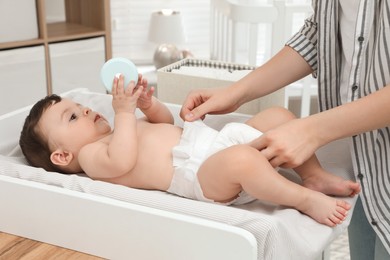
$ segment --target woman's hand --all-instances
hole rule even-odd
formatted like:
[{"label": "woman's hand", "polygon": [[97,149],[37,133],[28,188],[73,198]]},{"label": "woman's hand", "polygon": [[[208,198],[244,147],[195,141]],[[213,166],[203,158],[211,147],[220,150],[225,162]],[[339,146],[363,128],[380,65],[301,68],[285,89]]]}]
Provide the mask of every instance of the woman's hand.
[{"label": "woman's hand", "polygon": [[287,168],[294,168],[300,165],[312,156],[317,149],[321,146],[320,141],[315,134],[316,132],[313,127],[308,124],[304,119],[295,119],[268,131],[261,136],[250,143],[251,146],[259,150],[270,162],[273,167],[277,167],[279,166]]},{"label": "woman's hand", "polygon": [[189,121],[193,121],[200,118],[204,119],[206,114],[223,114],[227,113],[232,112],[239,108],[238,100],[228,87],[223,88],[199,89],[191,91],[187,97],[180,111],[180,115],[183,120]]}]

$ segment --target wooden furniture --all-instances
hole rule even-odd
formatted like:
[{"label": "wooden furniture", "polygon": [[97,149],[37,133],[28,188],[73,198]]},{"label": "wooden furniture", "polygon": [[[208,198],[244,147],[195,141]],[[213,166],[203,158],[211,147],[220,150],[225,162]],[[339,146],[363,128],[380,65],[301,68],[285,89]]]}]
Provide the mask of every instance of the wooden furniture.
[{"label": "wooden furniture", "polygon": [[[0,90],[3,94],[0,99],[0,115],[32,103],[44,94],[58,93],[78,87],[85,87],[105,91],[100,85],[99,70],[102,64],[112,56],[110,12],[110,0],[59,0],[63,4],[66,20],[58,22],[47,22],[46,4],[51,0],[30,0],[35,1],[38,32],[38,38],[11,42],[0,42],[0,70],[4,73],[0,73]],[[20,100],[21,88],[29,100]],[[42,78],[36,79],[34,75],[45,74]],[[16,19],[23,19],[22,16]],[[26,61],[25,57],[30,57]]]}]

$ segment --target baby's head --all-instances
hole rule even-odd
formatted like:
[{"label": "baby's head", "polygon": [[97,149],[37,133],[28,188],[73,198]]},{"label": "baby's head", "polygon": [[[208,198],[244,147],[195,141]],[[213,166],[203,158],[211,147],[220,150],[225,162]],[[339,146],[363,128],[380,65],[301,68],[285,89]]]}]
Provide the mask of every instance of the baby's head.
[{"label": "baby's head", "polygon": [[82,106],[69,99],[64,99],[56,95],[50,95],[39,101],[33,106],[25,121],[21,134],[19,142],[21,148],[29,164],[36,167],[41,167],[48,171],[55,171],[65,173],[76,173],[82,171],[78,163],[78,154],[81,148],[88,144],[96,141],[107,135],[111,132],[111,128],[108,122],[101,115],[94,112],[90,109]]}]

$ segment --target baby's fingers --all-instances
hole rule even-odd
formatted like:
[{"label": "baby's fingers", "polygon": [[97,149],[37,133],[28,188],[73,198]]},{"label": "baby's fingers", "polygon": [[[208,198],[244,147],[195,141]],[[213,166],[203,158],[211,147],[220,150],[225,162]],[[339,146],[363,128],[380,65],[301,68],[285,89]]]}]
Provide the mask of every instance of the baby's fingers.
[{"label": "baby's fingers", "polygon": [[118,78],[116,77],[114,77],[113,83],[112,85],[111,94],[115,95],[117,92],[118,82]]},{"label": "baby's fingers", "polygon": [[147,86],[147,79],[145,78],[143,78],[142,74],[139,74],[138,77],[137,86],[140,86],[141,85],[145,87]]},{"label": "baby's fingers", "polygon": [[142,94],[144,90],[144,87],[142,86],[138,86],[137,90],[136,88],[133,95],[138,99]]},{"label": "baby's fingers", "polygon": [[154,92],[155,92],[155,88],[154,87],[148,88],[144,86],[144,90],[142,96],[146,98],[151,98]]},{"label": "baby's fingers", "polygon": [[138,76],[138,78],[137,85],[143,84],[141,83],[143,79],[143,78],[142,74],[139,73]]},{"label": "baby's fingers", "polygon": [[135,82],[133,81],[131,81],[128,85],[125,91],[127,95],[132,95],[133,92],[136,86],[135,87]]},{"label": "baby's fingers", "polygon": [[124,86],[124,80],[123,75],[119,74],[121,75],[117,75],[114,77],[113,84],[111,92],[112,95],[117,95],[123,93],[124,93],[124,89],[123,84]]}]

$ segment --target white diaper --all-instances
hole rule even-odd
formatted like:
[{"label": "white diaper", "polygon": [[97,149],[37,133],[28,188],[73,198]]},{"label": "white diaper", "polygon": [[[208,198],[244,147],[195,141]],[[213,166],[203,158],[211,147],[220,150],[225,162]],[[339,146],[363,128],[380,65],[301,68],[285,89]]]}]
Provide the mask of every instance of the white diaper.
[{"label": "white diaper", "polygon": [[[242,123],[229,123],[219,132],[207,126],[200,120],[193,122],[184,122],[183,133],[179,144],[173,148],[173,164],[175,170],[170,187],[167,191],[177,195],[201,201],[217,203],[212,200],[205,198],[199,183],[197,176],[198,170],[203,162],[211,155],[223,149],[234,145],[247,143],[260,136],[262,133],[254,128]],[[247,203],[256,199],[242,191],[237,198],[227,203],[219,203],[226,205],[235,204],[235,205]]]}]

